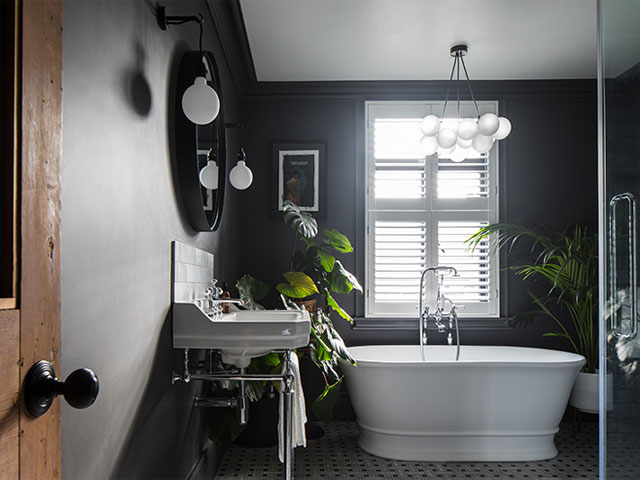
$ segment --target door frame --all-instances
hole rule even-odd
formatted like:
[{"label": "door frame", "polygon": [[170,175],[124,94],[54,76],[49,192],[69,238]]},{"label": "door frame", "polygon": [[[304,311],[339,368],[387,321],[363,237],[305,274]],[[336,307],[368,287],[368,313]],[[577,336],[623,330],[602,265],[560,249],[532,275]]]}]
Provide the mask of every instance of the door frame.
[{"label": "door frame", "polygon": [[[15,0],[17,5],[16,26],[16,92],[14,134],[17,163],[17,245],[16,264],[18,279],[15,312],[19,312],[19,357],[16,363],[19,367],[19,389],[30,366],[39,360],[47,360],[60,373],[60,202],[62,143],[62,0]],[[14,401],[19,412],[19,478],[27,479],[38,478],[54,479],[61,477],[61,426],[59,401],[55,401],[49,412],[38,418],[29,417],[22,399]],[[14,366],[2,365],[3,370]]]}]

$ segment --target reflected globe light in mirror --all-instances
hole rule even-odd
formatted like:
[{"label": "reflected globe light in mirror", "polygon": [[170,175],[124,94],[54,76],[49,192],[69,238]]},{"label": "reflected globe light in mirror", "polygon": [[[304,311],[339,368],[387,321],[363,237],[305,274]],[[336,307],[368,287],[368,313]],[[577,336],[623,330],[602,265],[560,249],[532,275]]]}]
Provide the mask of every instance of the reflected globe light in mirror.
[{"label": "reflected globe light in mirror", "polygon": [[219,173],[219,169],[217,163],[213,160],[209,160],[206,166],[202,168],[199,174],[199,177],[201,185],[208,189],[212,190],[216,190],[218,187]]}]

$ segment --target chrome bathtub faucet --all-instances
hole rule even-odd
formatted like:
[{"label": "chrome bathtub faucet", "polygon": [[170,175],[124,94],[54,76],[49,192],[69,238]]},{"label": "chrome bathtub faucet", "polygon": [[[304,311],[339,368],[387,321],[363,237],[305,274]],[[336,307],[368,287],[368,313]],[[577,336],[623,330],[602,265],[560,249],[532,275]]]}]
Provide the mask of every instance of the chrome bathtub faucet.
[{"label": "chrome bathtub faucet", "polygon": [[[458,321],[456,307],[453,301],[443,295],[441,291],[445,275],[450,275],[455,277],[459,276],[457,270],[453,267],[439,266],[441,267],[430,267],[423,270],[420,281],[419,302],[419,324],[420,354],[423,362],[425,359],[424,348],[427,343],[427,330],[428,320],[432,319],[437,328],[439,333],[447,333],[447,345],[453,345],[453,333],[454,327],[456,332],[456,362],[459,358],[460,347]],[[437,278],[438,283],[435,310],[431,315],[429,312],[429,306],[424,304],[424,283],[427,273],[433,273]],[[447,301],[450,305],[448,311],[445,309]]]}]

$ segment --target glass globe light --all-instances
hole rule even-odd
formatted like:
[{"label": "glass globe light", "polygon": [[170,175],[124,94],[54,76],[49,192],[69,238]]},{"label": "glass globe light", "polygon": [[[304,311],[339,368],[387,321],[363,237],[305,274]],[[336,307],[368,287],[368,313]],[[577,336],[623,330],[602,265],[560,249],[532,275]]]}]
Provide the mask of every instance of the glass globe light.
[{"label": "glass globe light", "polygon": [[440,124],[441,122],[440,118],[435,115],[430,114],[424,117],[421,127],[422,132],[426,136],[435,136],[438,132],[440,128]]},{"label": "glass globe light", "polygon": [[466,157],[465,149],[456,146],[453,152],[449,155],[449,159],[453,162],[459,163],[460,162],[464,161]]},{"label": "glass globe light", "polygon": [[209,160],[206,166],[201,169],[199,175],[200,182],[205,188],[209,189],[214,190],[218,188],[218,184],[219,170],[217,163],[213,160]]},{"label": "glass globe light", "polygon": [[471,140],[478,132],[478,124],[475,119],[471,118],[463,118],[460,123],[457,130],[457,134],[460,139],[467,140]]},{"label": "glass globe light", "polygon": [[507,137],[510,133],[512,128],[511,122],[507,118],[503,117],[499,117],[499,126],[497,131],[493,135],[494,140],[502,140]]},{"label": "glass globe light", "polygon": [[456,143],[457,145],[458,146],[462,148],[470,148],[472,144],[472,139],[468,139],[468,140],[460,138],[459,135]]},{"label": "glass globe light", "polygon": [[450,158],[454,162],[460,162],[466,160],[464,159],[468,159],[477,158],[481,156],[473,147],[465,148],[457,147]]},{"label": "glass globe light", "polygon": [[449,158],[449,155],[455,150],[455,146],[451,146],[453,147],[445,148],[439,147],[437,150],[438,157],[441,158]]},{"label": "glass globe light", "polygon": [[420,139],[419,144],[419,149],[422,155],[426,156],[433,155],[436,151],[438,147],[438,144],[435,136],[425,136]]},{"label": "glass globe light", "polygon": [[488,152],[492,148],[494,141],[493,137],[479,134],[472,140],[472,148],[481,154]]},{"label": "glass globe light", "polygon": [[445,128],[440,131],[437,136],[437,142],[439,146],[445,149],[453,147],[456,143],[457,139],[457,135],[455,131],[449,128]]},{"label": "glass globe light", "polygon": [[490,113],[484,113],[478,120],[478,129],[479,133],[486,136],[490,136],[494,134],[498,130],[499,124],[499,120],[496,114]]},{"label": "glass globe light", "polygon": [[189,120],[198,125],[205,125],[210,123],[217,117],[220,107],[220,100],[215,90],[208,85],[204,77],[200,76],[195,79],[194,84],[185,90],[182,99],[182,109]]},{"label": "glass globe light", "polygon": [[251,185],[253,177],[251,170],[246,166],[246,162],[243,160],[239,160],[236,165],[230,172],[229,179],[232,186],[238,190],[242,190],[247,189]]}]

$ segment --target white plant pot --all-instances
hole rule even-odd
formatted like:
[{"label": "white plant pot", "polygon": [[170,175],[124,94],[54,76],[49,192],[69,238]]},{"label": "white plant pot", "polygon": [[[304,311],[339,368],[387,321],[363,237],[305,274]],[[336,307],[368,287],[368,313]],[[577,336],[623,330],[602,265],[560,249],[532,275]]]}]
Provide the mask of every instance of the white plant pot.
[{"label": "white plant pot", "polygon": [[[570,395],[569,404],[581,411],[588,413],[599,414],[599,373],[589,373],[579,372],[577,376]],[[611,374],[607,374],[607,410],[611,410],[613,403],[613,386]]]}]

